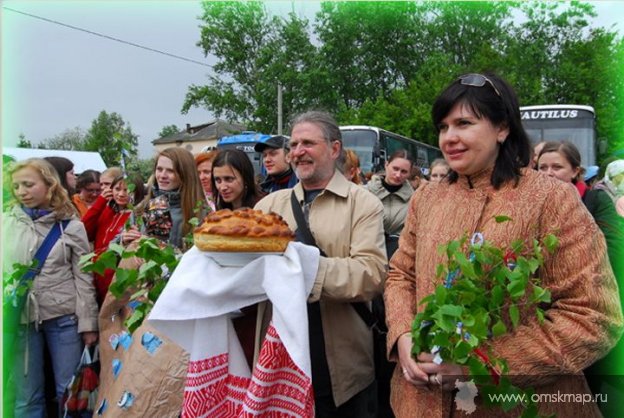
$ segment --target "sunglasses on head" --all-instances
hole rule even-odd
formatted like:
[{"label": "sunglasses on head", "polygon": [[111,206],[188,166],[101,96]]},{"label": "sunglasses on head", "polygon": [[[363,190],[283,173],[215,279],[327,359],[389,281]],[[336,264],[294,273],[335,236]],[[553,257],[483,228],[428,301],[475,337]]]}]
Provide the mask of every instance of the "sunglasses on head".
[{"label": "sunglasses on head", "polygon": [[479,74],[467,74],[459,77],[460,84],[469,86],[478,87],[483,87],[487,83],[492,87],[497,95],[502,98],[500,93],[492,81],[483,75]]}]

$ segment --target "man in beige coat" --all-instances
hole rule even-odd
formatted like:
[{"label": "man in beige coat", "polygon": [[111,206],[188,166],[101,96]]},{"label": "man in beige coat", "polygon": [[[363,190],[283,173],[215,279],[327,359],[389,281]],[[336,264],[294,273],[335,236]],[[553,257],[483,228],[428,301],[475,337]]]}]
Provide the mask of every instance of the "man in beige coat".
[{"label": "man in beige coat", "polygon": [[[292,124],[290,157],[300,182],[291,190],[281,190],[268,195],[255,206],[265,212],[273,211],[283,216],[293,231],[298,230],[291,204],[291,192],[295,195],[317,244],[324,254],[321,258],[314,286],[308,300],[308,312],[313,385],[315,393],[316,417],[375,417],[377,408],[373,356],[372,333],[354,309],[352,302],[367,302],[381,292],[386,275],[386,259],[383,229],[383,208],[380,201],[366,190],[351,183],[336,169],[336,161],[342,151],[341,133],[331,115],[321,112],[307,112],[297,117]],[[261,307],[258,314],[266,321],[269,311]]]}]

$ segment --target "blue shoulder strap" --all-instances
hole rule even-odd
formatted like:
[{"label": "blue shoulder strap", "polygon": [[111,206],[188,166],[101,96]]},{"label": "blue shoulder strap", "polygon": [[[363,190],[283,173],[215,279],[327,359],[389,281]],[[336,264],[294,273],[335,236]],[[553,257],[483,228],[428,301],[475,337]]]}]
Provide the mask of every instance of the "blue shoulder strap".
[{"label": "blue shoulder strap", "polygon": [[33,268],[29,269],[27,273],[22,278],[22,280],[32,280],[36,275],[40,273],[47,258],[52,248],[60,237],[62,231],[61,224],[64,230],[67,226],[70,220],[63,220],[55,223],[38,249],[33,258],[37,261],[37,265]]}]

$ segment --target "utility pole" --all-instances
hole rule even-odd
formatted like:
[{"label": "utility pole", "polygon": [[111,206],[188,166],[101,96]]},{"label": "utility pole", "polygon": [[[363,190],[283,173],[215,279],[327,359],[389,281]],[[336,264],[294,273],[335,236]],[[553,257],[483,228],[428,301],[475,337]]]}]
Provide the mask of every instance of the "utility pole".
[{"label": "utility pole", "polygon": [[278,81],[277,88],[277,134],[280,135],[282,134],[282,87],[281,82]]}]

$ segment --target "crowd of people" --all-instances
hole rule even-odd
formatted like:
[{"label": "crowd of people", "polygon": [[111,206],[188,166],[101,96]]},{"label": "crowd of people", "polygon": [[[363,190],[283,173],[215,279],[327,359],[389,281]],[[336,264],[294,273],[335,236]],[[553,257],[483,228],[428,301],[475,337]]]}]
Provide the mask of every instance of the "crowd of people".
[{"label": "crowd of people", "polygon": [[[10,407],[17,417],[46,417],[44,350],[48,350],[55,398],[59,400],[79,361],[84,346],[98,343],[98,314],[114,278],[114,269],[92,275],[80,271],[79,260],[92,251],[97,259],[113,242],[128,247],[144,236],[155,237],[184,253],[193,244],[185,239],[193,230],[190,220],[220,209],[253,208],[282,215],[300,241],[318,247],[321,253],[317,275],[308,300],[309,339],[316,417],[439,417],[453,409],[454,379],[467,373],[460,365],[436,362],[432,353],[412,353],[412,321],[423,307],[417,302],[436,289],[436,266],[444,260],[437,247],[468,232],[481,234],[494,244],[506,245],[517,238],[529,242],[554,232],[560,242],[557,251],[549,256],[538,274],[552,295],[543,325],[523,311],[516,331],[491,339],[488,348],[507,361],[510,375],[517,375],[519,383],[547,391],[554,389],[582,394],[590,393],[585,379],[566,379],[585,371],[592,391],[624,396],[622,383],[609,380],[606,375],[624,375],[621,362],[623,321],[621,308],[624,268],[624,161],[616,160],[606,167],[604,177],[581,165],[579,151],[567,141],[539,143],[534,150],[520,122],[518,99],[511,85],[494,74],[467,74],[452,81],[433,103],[432,118],[444,157],[419,168],[406,150],[399,150],[389,155],[380,173],[362,173],[356,152],[343,149],[340,130],[332,115],[315,110],[300,114],[292,121],[290,136],[274,136],[256,146],[268,176],[257,183],[253,166],[244,151],[214,150],[193,155],[183,148],[167,148],[156,155],[150,178],[130,177],[117,166],[100,173],[89,169],[75,176],[72,162],[61,157],[33,158],[12,164],[7,171],[15,204],[3,216],[4,237],[20,237],[11,245],[3,245],[3,270],[10,273],[17,262],[28,266],[58,224],[60,232],[26,294],[14,351],[2,358],[12,366],[5,384],[16,388]],[[233,323],[250,367],[272,310],[255,305],[243,309]],[[375,307],[387,325],[386,364],[374,363],[373,331],[356,306]],[[578,415],[580,406],[574,403],[538,404],[540,414]],[[583,404],[583,416],[609,415],[608,405]],[[508,215],[514,222],[503,224],[492,221],[496,215]],[[293,205],[299,205],[306,225],[302,225]]]}]

